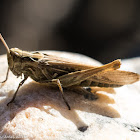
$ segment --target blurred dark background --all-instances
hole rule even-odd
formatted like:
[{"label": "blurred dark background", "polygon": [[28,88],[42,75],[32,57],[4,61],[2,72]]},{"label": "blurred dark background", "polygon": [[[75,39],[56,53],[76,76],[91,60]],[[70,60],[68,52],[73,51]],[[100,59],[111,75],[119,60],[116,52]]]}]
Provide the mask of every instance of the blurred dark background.
[{"label": "blurred dark background", "polygon": [[[102,62],[102,63],[106,63],[115,59],[119,58],[123,59],[133,57],[140,56],[140,0],[39,0],[13,0],[15,1],[7,0],[0,0],[0,31],[5,39],[10,48],[15,47],[25,50],[31,51],[38,50],[51,50],[68,51],[80,53],[87,55],[93,58]],[[0,54],[6,53],[6,50],[0,42]]]}]

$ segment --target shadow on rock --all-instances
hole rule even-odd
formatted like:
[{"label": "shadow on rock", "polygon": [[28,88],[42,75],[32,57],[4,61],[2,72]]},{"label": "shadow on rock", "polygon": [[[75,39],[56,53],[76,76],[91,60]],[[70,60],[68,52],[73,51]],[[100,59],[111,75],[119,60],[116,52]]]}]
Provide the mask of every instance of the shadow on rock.
[{"label": "shadow on rock", "polygon": [[[61,94],[58,88],[52,88],[45,85],[42,85],[35,82],[31,82],[28,84],[26,84],[21,87],[18,93],[14,103],[13,103],[8,107],[7,108],[7,104],[11,98],[10,99],[6,99],[5,101],[0,103],[1,108],[0,109],[0,115],[1,113],[0,122],[0,126],[4,126],[7,122],[12,120],[16,115],[18,113],[21,111],[30,107],[34,107],[44,111],[49,114],[53,116],[49,110],[52,108],[60,112],[61,115],[67,119],[68,119],[74,123],[80,131],[84,132],[88,127],[87,125],[80,117],[77,113],[76,110],[80,110],[78,111],[93,113],[113,118],[119,118],[120,116],[119,112],[109,105],[110,104],[114,104],[115,102],[113,99],[106,94],[103,94],[98,88],[98,92],[95,93],[98,95],[98,99],[96,100],[91,101],[87,99],[86,99],[80,94],[78,94],[74,92],[66,90],[64,90],[64,95],[68,102],[71,107],[71,111],[70,109],[69,111],[63,100],[60,94]],[[46,110],[44,106],[49,106]],[[113,92],[112,88],[111,91]]]}]

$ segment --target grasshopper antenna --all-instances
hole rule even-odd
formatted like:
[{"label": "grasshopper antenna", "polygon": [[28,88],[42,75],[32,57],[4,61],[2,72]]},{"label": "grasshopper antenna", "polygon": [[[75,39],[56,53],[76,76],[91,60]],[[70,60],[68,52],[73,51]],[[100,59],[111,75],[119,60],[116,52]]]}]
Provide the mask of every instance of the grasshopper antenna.
[{"label": "grasshopper antenna", "polygon": [[10,53],[10,50],[6,42],[0,33],[0,39],[6,48],[7,49],[7,53]]}]

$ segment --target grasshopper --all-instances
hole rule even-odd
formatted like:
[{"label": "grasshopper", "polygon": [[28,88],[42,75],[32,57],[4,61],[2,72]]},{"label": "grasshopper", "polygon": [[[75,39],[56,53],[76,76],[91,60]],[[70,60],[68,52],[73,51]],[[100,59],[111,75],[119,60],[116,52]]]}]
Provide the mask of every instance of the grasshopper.
[{"label": "grasshopper", "polygon": [[1,34],[0,33],[0,38],[4,45],[7,50],[8,69],[7,72],[5,80],[1,83],[7,82],[9,70],[11,70],[14,75],[18,77],[24,75],[23,79],[19,84],[13,96],[13,97],[7,105],[8,105],[14,101],[18,92],[19,88],[24,84],[28,77],[32,78],[35,81],[41,83],[48,83],[53,84],[58,86],[60,90],[60,92],[65,103],[69,110],[71,109],[71,108],[64,95],[63,88],[79,88],[96,86],[101,87],[111,87],[113,88],[122,86],[127,84],[131,84],[139,80],[140,79],[140,75],[136,73],[119,70],[121,63],[122,62],[118,59],[112,62],[105,65],[99,67],[90,65],[73,62],[72,60],[69,60],[44,53],[38,52],[31,52],[23,51],[17,48],[13,48],[9,49],[9,48]]}]

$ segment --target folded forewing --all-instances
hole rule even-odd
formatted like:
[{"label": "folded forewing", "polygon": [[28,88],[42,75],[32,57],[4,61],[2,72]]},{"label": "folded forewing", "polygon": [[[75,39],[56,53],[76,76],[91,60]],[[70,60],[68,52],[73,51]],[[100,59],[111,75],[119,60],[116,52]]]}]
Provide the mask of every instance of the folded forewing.
[{"label": "folded forewing", "polygon": [[107,71],[104,71],[100,73],[92,75],[94,76],[92,77],[88,80],[96,82],[109,84],[122,85],[131,84],[140,80],[140,75],[136,73],[124,71],[118,70],[111,70]]}]

